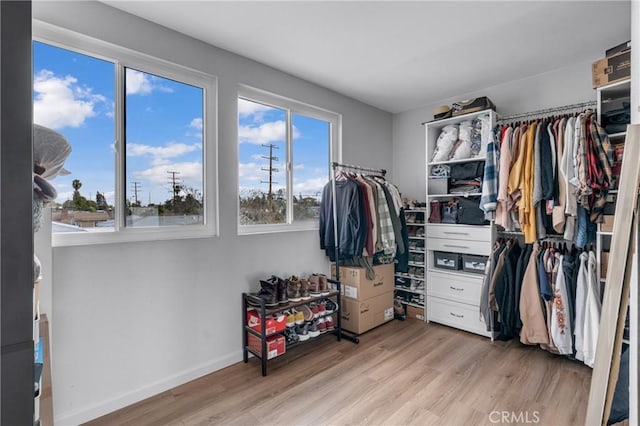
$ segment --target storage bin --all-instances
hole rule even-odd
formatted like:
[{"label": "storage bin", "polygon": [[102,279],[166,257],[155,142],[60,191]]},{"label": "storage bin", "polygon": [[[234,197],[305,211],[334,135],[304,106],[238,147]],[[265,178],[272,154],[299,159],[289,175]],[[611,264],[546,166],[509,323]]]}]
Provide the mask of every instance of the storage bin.
[{"label": "storage bin", "polygon": [[484,274],[487,261],[487,257],[483,256],[474,255],[462,254],[462,270],[466,272],[481,274]]},{"label": "storage bin", "polygon": [[461,257],[460,254],[446,252],[434,251],[434,266],[437,268],[452,270],[459,270],[461,266],[460,265],[460,261]]},{"label": "storage bin", "polygon": [[428,179],[428,194],[433,195],[448,194],[448,177],[442,176],[429,176]]}]

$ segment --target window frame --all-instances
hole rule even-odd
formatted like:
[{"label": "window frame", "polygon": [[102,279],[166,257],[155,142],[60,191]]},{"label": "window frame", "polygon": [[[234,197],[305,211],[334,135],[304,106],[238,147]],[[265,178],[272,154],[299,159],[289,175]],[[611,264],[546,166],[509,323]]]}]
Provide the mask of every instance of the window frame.
[{"label": "window frame", "polygon": [[[237,205],[236,218],[238,235],[247,235],[284,232],[319,230],[319,220],[294,221],[293,191],[291,189],[293,185],[293,115],[297,114],[328,122],[330,126],[329,155],[329,162],[327,166],[328,175],[330,179],[331,167],[331,162],[340,162],[342,154],[342,115],[328,110],[249,86],[240,84],[238,88],[236,100],[236,108],[240,98],[280,109],[285,110],[287,123],[286,136],[286,152],[287,158],[285,166],[286,173],[287,201],[287,208],[286,223],[274,224],[266,224],[244,225],[240,224],[240,207],[239,192],[240,188],[239,175],[239,134],[236,138],[238,151],[236,197]],[[237,112],[236,132],[238,130],[240,114]]]},{"label": "window frame", "polygon": [[[218,99],[218,82],[215,76],[158,58],[49,24],[34,19],[32,40],[114,63],[115,69],[114,74],[115,94],[114,98],[115,112],[114,171],[115,175],[114,216],[114,229],[102,232],[52,233],[52,246],[67,246],[144,241],[202,238],[219,236],[218,196],[219,192],[218,165]],[[125,226],[126,218],[124,212],[126,192],[125,166],[126,158],[125,141],[125,71],[130,68],[197,87],[203,89],[203,139],[202,144],[204,212],[204,225],[165,226],[132,228]]]}]

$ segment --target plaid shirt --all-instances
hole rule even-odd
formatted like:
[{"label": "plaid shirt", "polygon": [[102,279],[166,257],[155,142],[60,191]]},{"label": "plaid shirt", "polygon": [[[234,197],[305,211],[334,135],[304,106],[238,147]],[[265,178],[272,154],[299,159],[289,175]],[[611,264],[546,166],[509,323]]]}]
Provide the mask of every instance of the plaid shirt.
[{"label": "plaid shirt", "polygon": [[378,194],[377,200],[378,204],[378,212],[380,223],[380,236],[384,253],[395,257],[396,246],[394,229],[389,209],[384,192],[380,184],[372,180],[371,180],[376,186]]},{"label": "plaid shirt", "polygon": [[592,190],[590,201],[590,220],[595,223],[601,221],[608,191],[612,181],[613,173],[612,175],[611,165],[614,161],[613,152],[609,138],[607,134],[597,121],[595,116],[592,112],[588,117],[588,137],[591,148],[589,158],[590,181]]}]

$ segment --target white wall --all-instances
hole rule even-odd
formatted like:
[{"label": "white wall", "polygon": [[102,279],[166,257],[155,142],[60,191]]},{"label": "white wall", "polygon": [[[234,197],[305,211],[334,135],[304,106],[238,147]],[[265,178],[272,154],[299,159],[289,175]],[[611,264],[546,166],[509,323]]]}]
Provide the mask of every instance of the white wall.
[{"label": "white wall", "polygon": [[236,94],[237,84],[243,83],[343,114],[343,161],[391,169],[391,115],[260,64],[208,45],[98,3],[77,2],[63,3],[35,2],[34,18],[216,75],[219,83],[219,160],[220,238],[54,248],[52,320],[54,399],[57,424],[77,424],[241,360],[241,292],[257,289],[257,279],[273,273],[283,275],[328,271],[328,263],[320,249],[316,232],[299,232],[238,237],[236,232],[237,196],[237,127]]},{"label": "white wall", "polygon": [[450,105],[454,102],[486,95],[493,101],[501,115],[515,114],[577,103],[596,99],[596,94],[591,85],[591,63],[599,58],[595,57],[591,60],[546,73],[515,81],[508,82],[495,86],[437,101],[423,107],[393,115],[393,182],[401,188],[404,196],[424,201],[426,188],[425,147],[424,127],[421,123],[432,120],[434,107],[441,105]]}]

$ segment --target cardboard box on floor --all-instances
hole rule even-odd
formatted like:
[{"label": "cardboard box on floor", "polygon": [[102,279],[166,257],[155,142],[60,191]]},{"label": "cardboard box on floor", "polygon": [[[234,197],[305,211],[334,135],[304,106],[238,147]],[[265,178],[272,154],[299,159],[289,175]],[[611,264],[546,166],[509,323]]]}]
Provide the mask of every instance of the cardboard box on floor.
[{"label": "cardboard box on floor", "polygon": [[412,318],[425,321],[423,320],[425,319],[424,312],[424,308],[419,308],[415,306],[409,305],[407,305],[406,309],[408,318]]},{"label": "cardboard box on floor", "polygon": [[393,299],[393,291],[372,297],[366,300],[356,300],[346,297],[341,297],[342,307],[341,305],[342,328],[353,333],[360,334],[391,320],[394,318]]},{"label": "cardboard box on floor", "polygon": [[[374,266],[375,278],[371,280],[367,278],[366,272],[366,268],[340,266],[340,281],[342,285],[342,296],[352,299],[359,300],[367,300],[373,297],[393,291],[394,285],[394,264],[386,264]],[[331,268],[332,279],[335,279],[335,263]]]}]

